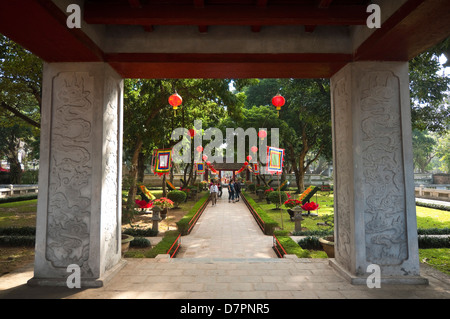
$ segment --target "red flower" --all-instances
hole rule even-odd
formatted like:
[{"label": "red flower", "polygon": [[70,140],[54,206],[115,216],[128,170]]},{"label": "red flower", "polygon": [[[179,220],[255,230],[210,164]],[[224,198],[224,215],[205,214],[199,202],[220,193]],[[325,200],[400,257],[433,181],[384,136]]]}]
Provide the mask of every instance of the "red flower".
[{"label": "red flower", "polygon": [[154,205],[153,204],[152,202],[147,202],[144,200],[137,200],[135,201],[138,206],[142,209],[146,208],[150,208]]},{"label": "red flower", "polygon": [[320,207],[319,206],[317,203],[313,202],[308,202],[310,203],[306,203],[302,206],[301,206],[303,210],[307,211],[311,211],[316,210]]}]

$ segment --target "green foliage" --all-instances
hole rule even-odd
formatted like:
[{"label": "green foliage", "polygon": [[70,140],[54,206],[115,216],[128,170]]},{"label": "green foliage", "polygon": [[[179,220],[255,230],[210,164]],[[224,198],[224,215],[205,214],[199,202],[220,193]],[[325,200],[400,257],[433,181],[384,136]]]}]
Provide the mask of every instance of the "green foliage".
[{"label": "green foliage", "polygon": [[198,200],[195,205],[191,208],[187,214],[176,223],[177,225],[178,230],[182,235],[186,235],[190,226],[189,223],[202,206],[209,198],[209,193],[206,193],[203,197]]},{"label": "green foliage", "polygon": [[259,216],[263,222],[264,224],[264,234],[268,235],[272,235],[273,234],[276,227],[279,227],[278,223],[271,218],[266,212],[266,211],[259,206],[251,197],[250,195],[245,192],[242,192],[241,195],[244,196],[248,203],[255,211]]},{"label": "green foliage", "polygon": [[[279,208],[288,198],[286,193],[283,191],[273,191],[269,193],[268,198],[270,202],[276,205],[276,208]],[[281,196],[281,200],[280,198]],[[281,201],[281,205],[280,204]]]},{"label": "green foliage", "polygon": [[313,250],[321,250],[322,248],[322,247],[319,241],[318,237],[312,236],[308,236],[304,238],[299,240],[298,243],[299,246],[304,249]]},{"label": "green foliage", "polygon": [[36,227],[24,226],[22,227],[8,227],[0,228],[0,236],[35,236],[36,232]]},{"label": "green foliage", "polygon": [[167,198],[173,201],[175,205],[175,207],[177,207],[183,202],[186,200],[187,196],[186,192],[177,190],[173,190],[168,193]]},{"label": "green foliage", "polygon": [[34,195],[30,195],[16,196],[10,197],[0,198],[0,204],[5,203],[9,203],[25,201],[36,200],[38,196],[37,194],[32,194]]},{"label": "green foliage", "polygon": [[450,248],[450,237],[437,237],[423,236],[419,236],[418,240],[418,244],[420,249],[435,248]]},{"label": "green foliage", "polygon": [[289,236],[277,236],[278,240],[285,250],[287,254],[293,254],[297,256],[299,258],[308,258],[311,256],[310,255],[309,251],[305,250],[301,247]]},{"label": "green foliage", "polygon": [[134,237],[134,238],[130,243],[130,247],[141,247],[143,248],[152,246],[149,240],[145,238],[141,237]]},{"label": "green foliage", "polygon": [[154,258],[159,254],[166,254],[177,238],[179,234],[177,231],[168,231],[160,242],[156,245],[148,252],[145,255],[145,257],[150,258]]},{"label": "green foliage", "polygon": [[17,246],[34,247],[35,245],[35,236],[0,236],[0,246],[19,247]]},{"label": "green foliage", "polygon": [[124,234],[130,235],[134,237],[154,237],[158,235],[158,231],[154,230],[151,228],[142,229],[134,228],[128,228],[123,231]]}]

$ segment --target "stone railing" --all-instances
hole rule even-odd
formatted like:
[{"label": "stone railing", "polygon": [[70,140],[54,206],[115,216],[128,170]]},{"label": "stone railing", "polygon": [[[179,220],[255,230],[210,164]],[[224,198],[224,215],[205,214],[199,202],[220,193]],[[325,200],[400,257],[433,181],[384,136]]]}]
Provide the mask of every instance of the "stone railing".
[{"label": "stone railing", "polygon": [[0,185],[0,198],[2,198],[14,196],[22,196],[26,195],[37,194],[38,192],[38,185]]},{"label": "stone railing", "polygon": [[430,199],[435,200],[450,201],[450,190],[442,189],[427,188],[421,187],[416,187],[415,190],[415,196],[418,198]]}]

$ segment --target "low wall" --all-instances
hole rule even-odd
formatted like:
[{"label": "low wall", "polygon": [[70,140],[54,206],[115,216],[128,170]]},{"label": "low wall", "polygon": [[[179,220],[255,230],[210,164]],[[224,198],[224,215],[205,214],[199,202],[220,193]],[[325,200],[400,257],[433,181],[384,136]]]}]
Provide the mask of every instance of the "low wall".
[{"label": "low wall", "polygon": [[450,174],[433,174],[433,184],[450,184]]},{"label": "low wall", "polygon": [[416,187],[415,190],[415,194],[416,198],[420,198],[436,200],[449,201],[450,203],[450,190],[437,189],[420,187]]},{"label": "low wall", "polygon": [[38,185],[0,185],[0,198],[2,198],[14,196],[22,196],[32,194],[37,194],[38,192]]}]

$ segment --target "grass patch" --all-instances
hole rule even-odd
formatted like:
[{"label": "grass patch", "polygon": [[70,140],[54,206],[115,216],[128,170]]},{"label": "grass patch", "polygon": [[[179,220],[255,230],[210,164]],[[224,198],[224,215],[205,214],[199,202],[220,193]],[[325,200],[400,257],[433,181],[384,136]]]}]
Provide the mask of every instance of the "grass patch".
[{"label": "grass patch", "polygon": [[168,231],[160,242],[156,245],[150,249],[136,249],[130,250],[124,254],[124,258],[155,258],[159,254],[166,254],[169,249],[177,238],[180,232],[177,231]]},{"label": "grass patch", "polygon": [[450,275],[450,258],[449,249],[440,248],[438,249],[419,249],[419,257],[421,262],[427,264],[436,269],[449,275]]},{"label": "grass patch", "polygon": [[209,197],[209,193],[205,193],[195,204],[184,217],[179,220],[176,224],[178,228],[179,233],[183,234],[181,235],[186,235],[188,232],[189,227],[191,226],[189,223],[193,217],[194,217],[197,212],[208,199]]},{"label": "grass patch", "polygon": [[307,250],[303,249],[289,236],[277,236],[278,242],[282,245],[285,250],[287,254],[293,254],[297,256],[299,258],[310,258],[310,252]]}]

